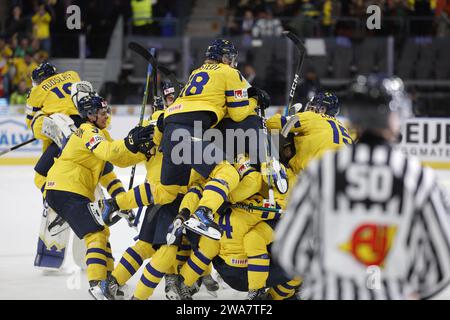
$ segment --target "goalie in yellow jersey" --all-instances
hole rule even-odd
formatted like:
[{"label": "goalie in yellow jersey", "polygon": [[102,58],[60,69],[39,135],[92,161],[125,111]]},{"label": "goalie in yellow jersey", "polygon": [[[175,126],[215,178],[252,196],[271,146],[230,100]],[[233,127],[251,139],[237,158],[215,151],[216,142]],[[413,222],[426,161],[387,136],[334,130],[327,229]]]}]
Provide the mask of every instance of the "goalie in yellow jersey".
[{"label": "goalie in yellow jersey", "polygon": [[95,289],[99,282],[106,279],[107,271],[112,271],[114,265],[107,265],[108,251],[107,247],[109,236],[109,230],[107,226],[116,222],[121,217],[102,217],[89,210],[88,203],[94,200],[94,191],[99,182],[105,187],[114,183],[112,175],[102,175],[107,161],[122,168],[142,161],[146,159],[143,153],[147,153],[146,145],[151,141],[153,133],[153,126],[133,128],[124,140],[112,140],[109,133],[105,130],[109,116],[109,109],[104,99],[96,95],[89,95],[81,99],[78,104],[80,115],[85,121],[75,133],[71,135],[61,154],[48,173],[46,185],[46,200],[51,208],[68,223],[78,238],[85,240],[87,250],[86,254],[87,276],[91,287],[89,291],[93,296],[97,296]]},{"label": "goalie in yellow jersey", "polygon": [[332,149],[336,149],[348,144],[354,144],[347,130],[336,117],[340,109],[338,98],[332,93],[326,92],[315,95],[307,104],[304,112],[297,112],[295,115],[286,117],[276,114],[267,121],[267,127],[270,129],[282,129],[281,134],[287,137],[288,133],[293,137],[293,155],[289,162],[290,167],[296,175],[303,170],[310,160],[321,156],[323,152]]}]

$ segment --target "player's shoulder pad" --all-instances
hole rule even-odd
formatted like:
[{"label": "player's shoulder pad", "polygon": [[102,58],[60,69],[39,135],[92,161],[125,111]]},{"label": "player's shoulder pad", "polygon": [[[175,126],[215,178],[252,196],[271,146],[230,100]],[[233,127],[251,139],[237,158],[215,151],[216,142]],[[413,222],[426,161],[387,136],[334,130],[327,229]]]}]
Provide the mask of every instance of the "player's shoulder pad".
[{"label": "player's shoulder pad", "polygon": [[64,74],[69,76],[75,80],[72,81],[77,82],[81,81],[79,74],[76,71],[70,70],[65,72],[64,73]]}]

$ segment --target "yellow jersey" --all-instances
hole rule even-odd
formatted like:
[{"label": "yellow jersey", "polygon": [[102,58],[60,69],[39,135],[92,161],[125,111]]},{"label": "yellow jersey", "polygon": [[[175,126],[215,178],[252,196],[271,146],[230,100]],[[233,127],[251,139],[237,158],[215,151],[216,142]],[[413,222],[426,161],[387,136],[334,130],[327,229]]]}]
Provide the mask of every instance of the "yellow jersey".
[{"label": "yellow jersey", "polygon": [[[317,113],[311,111],[301,112],[296,114],[299,120],[291,130],[290,132],[294,133],[295,155],[289,162],[289,165],[296,174],[303,170],[312,159],[319,157],[326,151],[339,148],[346,144],[352,144],[353,142],[345,126],[336,118],[325,114]],[[280,129],[287,123],[287,118],[277,113],[266,122],[269,129]]]},{"label": "yellow jersey", "polygon": [[231,119],[237,122],[244,120],[249,115],[253,113],[257,103],[256,99],[248,97],[247,89],[251,86],[240,72],[226,64],[221,63],[213,64],[206,63],[192,72],[187,83],[181,91],[179,96],[170,107],[165,110],[165,118],[178,114],[190,112],[203,111],[212,111],[216,116],[216,121],[215,126],[227,113]]},{"label": "yellow jersey", "polygon": [[68,71],[66,72],[57,74],[48,78],[38,85],[33,87],[27,100],[26,124],[30,128],[35,120],[41,115],[50,115],[54,113],[62,113],[68,115],[78,115],[78,111],[71,99],[71,84],[80,81],[79,75],[74,71]]},{"label": "yellow jersey", "polygon": [[83,123],[78,130],[71,135],[59,158],[55,159],[55,163],[48,172],[46,186],[46,190],[58,190],[76,193],[86,197],[93,201],[95,200],[94,193],[95,188],[100,179],[107,161],[120,167],[126,167],[140,162],[145,160],[145,156],[140,153],[134,154],[127,149],[123,140],[112,140],[107,130],[101,130],[91,123]]}]

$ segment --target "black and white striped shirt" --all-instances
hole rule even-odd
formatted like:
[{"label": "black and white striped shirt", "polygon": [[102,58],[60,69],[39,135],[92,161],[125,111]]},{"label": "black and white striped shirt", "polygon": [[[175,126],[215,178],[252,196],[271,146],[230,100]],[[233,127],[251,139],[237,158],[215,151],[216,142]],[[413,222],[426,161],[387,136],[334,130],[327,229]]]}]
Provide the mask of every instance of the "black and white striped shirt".
[{"label": "black and white striped shirt", "polygon": [[405,157],[401,152],[386,145],[371,146],[361,143],[335,152],[326,153],[319,161],[313,161],[299,178],[299,182],[291,193],[287,212],[277,226],[273,251],[275,259],[290,275],[301,275],[304,279],[303,296],[308,299],[386,299],[429,298],[444,288],[450,280],[450,207],[443,190],[438,184],[433,171],[428,168],[423,168],[417,160]]}]

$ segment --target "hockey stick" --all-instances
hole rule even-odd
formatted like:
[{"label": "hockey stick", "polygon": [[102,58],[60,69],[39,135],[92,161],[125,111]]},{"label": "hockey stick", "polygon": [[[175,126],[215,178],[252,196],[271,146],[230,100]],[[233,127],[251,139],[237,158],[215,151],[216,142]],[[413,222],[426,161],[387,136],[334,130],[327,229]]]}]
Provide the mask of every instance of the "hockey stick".
[{"label": "hockey stick", "polygon": [[268,188],[269,196],[269,202],[271,206],[275,206],[274,190],[273,189],[274,184],[272,180],[273,176],[272,175],[273,171],[271,163],[271,161],[272,163],[270,146],[271,142],[268,131],[266,123],[265,113],[264,109],[260,108],[259,109],[260,115],[262,123],[262,127],[264,135],[267,137],[266,142],[265,156],[266,168],[269,171],[267,175],[268,179],[268,184],[269,190]]},{"label": "hockey stick", "polygon": [[[146,49],[137,43],[135,42],[131,42],[128,44],[128,48],[136,53],[145,59],[149,64],[147,70],[146,82],[143,100],[140,113],[139,124],[141,126],[144,119],[145,109],[148,99],[149,90],[149,86],[151,79],[152,73],[156,73],[157,67],[157,62],[153,55]],[[133,187],[136,165],[133,165],[130,178],[129,185],[129,191]]]},{"label": "hockey stick", "polygon": [[296,68],[294,77],[289,94],[288,109],[289,111],[291,107],[292,107],[294,99],[300,79],[300,73],[303,63],[306,52],[306,48],[302,41],[299,39],[297,35],[290,31],[284,31],[283,34],[293,42],[298,51],[299,55],[299,60]]},{"label": "hockey stick", "polygon": [[269,208],[258,206],[254,206],[250,204],[238,203],[236,203],[231,205],[231,208],[238,208],[243,209],[250,212],[256,210],[254,211],[272,212],[279,213],[281,214],[285,212],[281,209],[273,208]]},{"label": "hockey stick", "polygon": [[[135,42],[131,42],[128,44],[128,48],[142,57],[147,61],[149,65],[147,69],[146,82],[142,104],[140,113],[139,124],[140,127],[143,124],[145,112],[145,108],[147,104],[149,92],[149,86],[151,79],[152,74],[154,75],[152,83],[153,82],[154,88],[156,88],[156,84],[157,62],[154,56],[146,49],[137,43]],[[136,217],[128,217],[128,223],[130,227],[137,228],[142,211],[142,208],[139,208]],[[133,165],[130,177],[129,186],[129,190],[133,187],[136,168],[136,165]],[[152,90],[152,96],[154,97],[154,90]]]},{"label": "hockey stick", "polygon": [[33,138],[31,139],[26,141],[12,147],[4,150],[0,152],[0,156],[1,156],[15,150],[20,148],[26,145],[35,141],[36,139],[37,138]]}]

